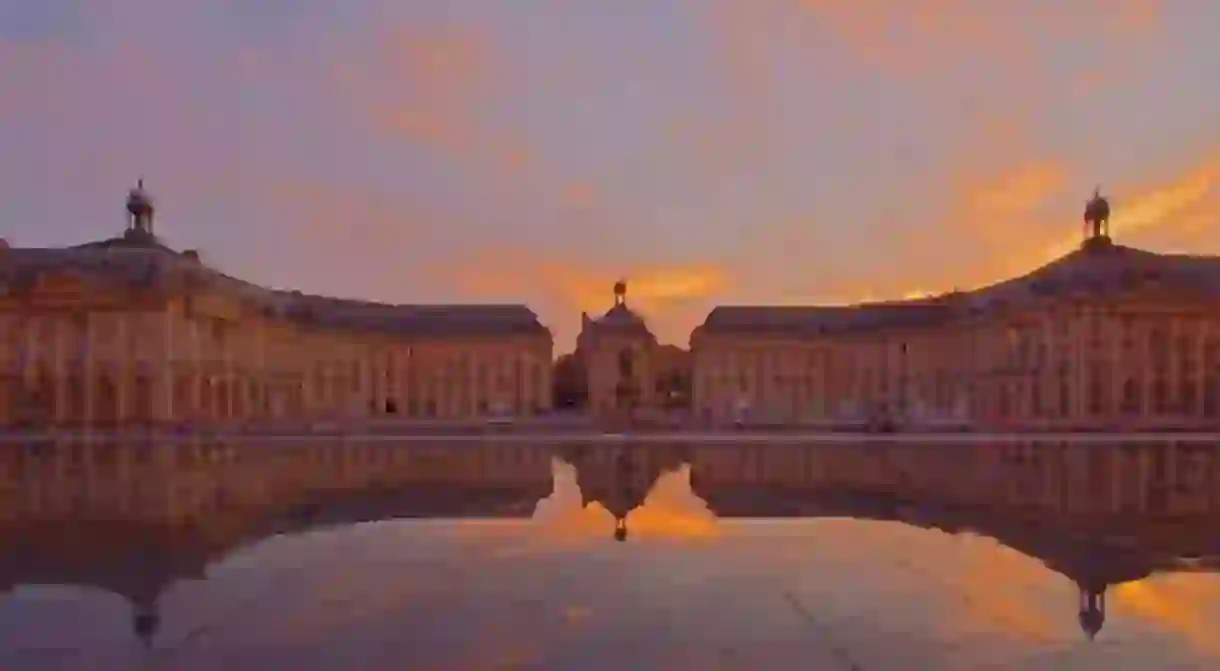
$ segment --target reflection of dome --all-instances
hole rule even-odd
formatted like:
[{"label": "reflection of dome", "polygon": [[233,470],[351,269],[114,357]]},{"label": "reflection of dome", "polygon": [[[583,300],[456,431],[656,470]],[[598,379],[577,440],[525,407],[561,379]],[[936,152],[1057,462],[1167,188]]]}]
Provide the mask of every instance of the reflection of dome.
[{"label": "reflection of dome", "polygon": [[625,518],[620,517],[616,519],[616,526],[614,534],[615,541],[626,542],[628,535]]},{"label": "reflection of dome", "polygon": [[1105,614],[1101,611],[1097,609],[1084,609],[1080,611],[1078,618],[1081,628],[1090,640],[1094,639],[1103,627],[1105,619]]},{"label": "reflection of dome", "polygon": [[155,610],[147,610],[138,609],[133,618],[133,629],[136,635],[146,647],[151,647],[159,625],[159,617]]}]

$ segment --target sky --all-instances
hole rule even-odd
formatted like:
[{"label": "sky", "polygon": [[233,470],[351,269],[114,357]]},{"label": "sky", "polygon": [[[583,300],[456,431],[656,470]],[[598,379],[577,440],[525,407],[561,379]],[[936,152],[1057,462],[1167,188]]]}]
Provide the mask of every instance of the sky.
[{"label": "sky", "polygon": [[141,175],[158,204],[156,230],[171,247],[199,249],[206,264],[268,286],[394,302],[524,302],[555,332],[557,352],[571,349],[583,312],[610,308],[613,282],[628,279],[628,304],[642,313],[662,341],[686,345],[690,332],[715,305],[836,303],[894,298],[973,287],[1032,269],[1078,244],[1084,203],[1098,184],[1113,203],[1116,242],[1166,252],[1220,253],[1220,48],[1220,5],[1207,0],[620,0],[174,0],[0,0],[0,233],[14,246],[66,245],[107,237],[123,229],[125,193]]}]

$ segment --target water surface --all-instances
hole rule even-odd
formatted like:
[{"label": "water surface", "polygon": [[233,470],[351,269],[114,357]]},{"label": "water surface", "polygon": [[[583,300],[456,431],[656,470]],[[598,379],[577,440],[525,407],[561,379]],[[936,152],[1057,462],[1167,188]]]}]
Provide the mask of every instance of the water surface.
[{"label": "water surface", "polygon": [[[90,514],[96,505],[67,506],[72,515],[27,512],[6,524],[2,571],[9,591],[0,600],[0,669],[382,669],[805,669],[1115,669],[1220,668],[1220,574],[1209,572],[1210,555],[1189,563],[1172,553],[1173,539],[1208,535],[1210,517],[1127,513],[1124,532],[1067,533],[1064,524],[996,509],[970,511],[910,502],[888,513],[862,497],[816,516],[769,519],[718,518],[691,490],[688,469],[663,476],[628,517],[629,541],[613,541],[614,516],[597,501],[586,508],[571,467],[560,466],[552,494],[536,504],[532,519],[387,519],[352,524],[336,513],[324,525],[252,526],[244,522],[265,513],[250,501],[189,519]],[[1089,592],[1104,600],[1104,624],[1091,640],[1082,629],[1081,607]],[[170,469],[166,481],[192,501],[204,498],[189,486],[199,472]],[[333,496],[306,508],[304,516],[319,521],[339,504]],[[20,493],[49,484],[32,480],[35,470],[25,463]],[[108,500],[93,482],[93,501]]]}]

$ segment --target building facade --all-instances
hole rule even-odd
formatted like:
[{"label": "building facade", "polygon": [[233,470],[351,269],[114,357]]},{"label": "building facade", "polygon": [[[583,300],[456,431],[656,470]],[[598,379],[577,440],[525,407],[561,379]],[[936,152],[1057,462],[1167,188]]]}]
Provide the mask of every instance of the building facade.
[{"label": "building facade", "polygon": [[194,251],[175,252],[154,235],[154,206],[142,187],[132,190],[127,205],[129,224],[121,236],[68,248],[0,248],[0,371],[0,425],[111,425],[190,422],[232,422],[283,418],[399,416],[460,419],[492,414],[533,414],[550,408],[552,337],[533,312],[521,305],[395,305],[324,297],[270,289],[236,279],[207,266]]},{"label": "building facade", "polygon": [[962,425],[1032,429],[1173,428],[1220,426],[1220,257],[1160,254],[1114,244],[1108,232],[1109,205],[1097,194],[1085,211],[1086,233],[1080,248],[1026,275],[971,291],[914,300],[829,307],[719,307],[692,334],[694,409],[713,422],[757,422],[846,424],[879,421],[906,426]]},{"label": "building facade", "polygon": [[589,410],[597,415],[630,414],[641,408],[651,408],[657,405],[656,383],[653,358],[658,346],[657,339],[648,328],[643,318],[629,308],[626,301],[627,286],[625,280],[614,284],[614,304],[601,317],[591,318],[583,312],[581,330],[578,336],[576,354],[583,367],[588,387],[587,400]]}]

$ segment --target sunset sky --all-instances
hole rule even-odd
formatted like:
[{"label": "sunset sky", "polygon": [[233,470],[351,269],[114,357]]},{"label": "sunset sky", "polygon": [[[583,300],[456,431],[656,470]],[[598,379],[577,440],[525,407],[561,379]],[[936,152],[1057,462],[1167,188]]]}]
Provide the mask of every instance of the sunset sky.
[{"label": "sunset sky", "polygon": [[571,348],[581,310],[606,310],[616,278],[629,278],[629,302],[645,314],[662,340],[685,345],[689,332],[715,304],[838,302],[970,287],[1028,269],[1076,244],[1084,202],[1098,183],[1113,198],[1117,241],[1163,251],[1220,252],[1220,48],[1220,5],[1206,0],[614,0],[0,0],[0,230],[12,245],[69,245],[121,231],[125,191],[142,174],[159,204],[157,229],[172,247],[200,249],[206,262],[245,279],[304,291],[399,302],[526,302],[556,331],[558,351]]}]

